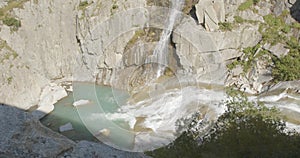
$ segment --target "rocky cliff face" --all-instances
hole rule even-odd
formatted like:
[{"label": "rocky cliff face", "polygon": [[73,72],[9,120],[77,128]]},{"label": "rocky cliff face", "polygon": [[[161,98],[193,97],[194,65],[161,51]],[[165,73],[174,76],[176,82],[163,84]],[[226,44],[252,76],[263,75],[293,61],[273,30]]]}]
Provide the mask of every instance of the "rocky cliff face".
[{"label": "rocky cliff face", "polygon": [[[46,1],[34,0],[0,1],[0,83],[0,102],[8,104],[26,110],[37,105],[38,111],[33,112],[33,117],[39,118],[53,110],[53,104],[66,95],[65,85],[72,81],[88,81],[134,91],[136,87],[142,86],[151,79],[153,64],[149,64],[153,50],[165,26],[164,22],[168,16],[170,2],[165,0],[161,1],[155,0],[82,0],[78,1],[68,0],[52,0]],[[291,51],[283,40],[292,38],[300,39],[299,24],[299,0],[277,0],[273,1],[263,0],[258,1],[248,0],[185,0],[186,4],[175,24],[171,37],[169,63],[165,76],[189,76],[196,81],[229,86],[234,85],[240,89],[254,94],[266,91],[272,79],[269,60],[274,55],[278,57],[286,55]],[[273,20],[279,19],[283,26],[279,26],[274,29],[270,26],[277,23]],[[78,148],[90,146],[95,147],[84,142],[78,144]],[[74,146],[74,142],[67,141],[65,147]],[[9,150],[4,148],[0,154],[5,153]],[[15,134],[14,139],[19,138],[20,134]],[[58,137],[58,142],[66,139]],[[60,153],[62,149],[57,150],[55,154]],[[261,55],[260,51],[269,52]],[[25,144],[20,150],[27,148]],[[70,153],[74,155],[81,153]]]},{"label": "rocky cliff face", "polygon": [[[49,1],[45,2],[39,1],[22,1],[22,6],[14,8],[14,3],[9,1],[1,8],[12,8],[4,13],[15,17],[21,21],[21,27],[14,31],[11,26],[3,24],[1,26],[0,38],[6,46],[1,50],[1,57],[5,59],[0,63],[1,69],[1,102],[6,103],[25,109],[27,109],[35,105],[39,105],[40,98],[43,88],[50,84],[62,79],[70,80],[72,76],[73,68],[76,62],[75,58],[76,54],[79,54],[78,47],[75,38],[76,32],[75,21],[77,2],[71,1]],[[15,54],[15,57],[10,56],[6,58],[2,54],[6,51],[10,51]]]},{"label": "rocky cliff face", "polygon": [[121,151],[99,143],[94,143],[86,141],[81,141],[77,143],[59,134],[52,131],[44,126],[30,114],[16,108],[0,104],[0,121],[1,125],[0,129],[0,157],[103,157],[108,158],[123,157],[142,158],[146,158],[145,154]]},{"label": "rocky cliff face", "polygon": [[[49,93],[55,94],[55,89],[60,89],[63,83],[67,81],[92,81],[101,84],[117,86],[126,89],[130,88],[130,83],[138,71],[150,71],[144,63],[147,63],[157,41],[161,30],[165,28],[165,19],[168,15],[168,2],[161,2],[140,0],[108,1],[63,1],[53,0],[45,2],[32,0],[22,0],[14,2],[5,2],[1,3],[3,15],[1,15],[2,22],[0,34],[1,50],[1,93],[0,98],[2,102],[26,109],[36,105],[41,106],[43,100],[42,95],[45,88],[50,87]],[[186,5],[178,20],[171,38],[170,48],[175,49],[174,54],[170,58],[170,67],[175,74],[189,74],[199,81],[223,84],[226,73],[226,64],[232,59],[239,58],[243,53],[243,48],[256,46],[263,38],[259,29],[261,24],[265,23],[263,16],[270,14],[280,15],[291,7],[292,15],[297,15],[297,3],[288,1],[278,1],[274,2],[260,1],[256,4],[247,0],[220,0],[216,1],[202,0],[200,1],[186,1]],[[20,22],[20,26],[7,23],[6,17],[12,17]],[[237,81],[241,82],[247,82],[246,87],[255,91],[252,81]],[[288,19],[289,24],[294,20],[290,15]],[[49,100],[48,106],[52,107],[53,101]],[[51,99],[53,100],[61,99],[58,96]],[[151,32],[152,28],[159,30]],[[238,84],[235,80],[233,84]]]}]

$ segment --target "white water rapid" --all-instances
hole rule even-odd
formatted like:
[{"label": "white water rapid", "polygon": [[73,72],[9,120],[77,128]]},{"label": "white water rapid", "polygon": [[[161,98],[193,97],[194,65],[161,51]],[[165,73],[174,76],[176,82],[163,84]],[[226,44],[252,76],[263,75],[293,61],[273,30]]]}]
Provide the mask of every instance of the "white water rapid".
[{"label": "white water rapid", "polygon": [[165,65],[167,65],[168,49],[168,45],[171,34],[176,20],[184,4],[184,0],[173,0],[172,3],[172,8],[170,9],[169,18],[167,24],[166,29],[163,30],[162,34],[158,43],[156,46],[154,51],[153,54],[156,58],[159,65],[158,67],[157,76],[158,77],[160,76],[164,69]]},{"label": "white water rapid", "polygon": [[221,91],[216,91],[209,89],[201,88],[193,86],[186,87],[166,90],[161,94],[157,94],[148,98],[133,104],[129,103],[120,107],[117,113],[108,113],[104,116],[112,121],[120,120],[121,119],[129,123],[130,128],[134,133],[134,145],[132,149],[134,151],[145,151],[152,150],[170,143],[175,140],[180,132],[180,127],[183,127],[187,125],[184,121],[190,119],[194,113],[199,110],[203,119],[213,123],[225,110],[225,107],[220,104],[224,98],[225,94]]}]

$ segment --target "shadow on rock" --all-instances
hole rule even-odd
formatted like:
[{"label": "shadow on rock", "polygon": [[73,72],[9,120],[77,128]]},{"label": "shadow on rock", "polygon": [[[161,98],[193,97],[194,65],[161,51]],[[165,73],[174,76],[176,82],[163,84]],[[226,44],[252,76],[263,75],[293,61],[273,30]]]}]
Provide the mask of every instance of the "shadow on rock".
[{"label": "shadow on rock", "polygon": [[123,151],[118,150],[101,143],[95,143],[87,141],[81,141],[77,143],[58,133],[57,133],[42,125],[39,120],[34,117],[31,113],[25,111],[14,107],[9,105],[5,105],[0,103],[0,157],[77,157],[79,158],[88,156],[89,157],[99,157],[112,158],[119,157],[142,158],[149,158],[142,153],[135,153]]},{"label": "shadow on rock", "polygon": [[300,22],[300,0],[297,0],[292,6],[290,9],[291,15],[296,21]]}]

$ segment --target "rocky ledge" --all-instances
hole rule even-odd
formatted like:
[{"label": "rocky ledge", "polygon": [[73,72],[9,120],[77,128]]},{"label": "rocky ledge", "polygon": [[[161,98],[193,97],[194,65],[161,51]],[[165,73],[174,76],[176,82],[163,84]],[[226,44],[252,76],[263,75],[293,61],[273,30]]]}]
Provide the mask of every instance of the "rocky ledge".
[{"label": "rocky ledge", "polygon": [[123,151],[118,150],[110,147],[104,144],[85,141],[75,142],[43,126],[37,119],[29,113],[11,106],[1,104],[0,107],[0,157],[27,157],[25,158],[32,157],[91,157],[96,158],[100,157],[111,158],[123,158],[127,157],[134,158],[143,158],[148,157],[141,153],[135,153]]}]

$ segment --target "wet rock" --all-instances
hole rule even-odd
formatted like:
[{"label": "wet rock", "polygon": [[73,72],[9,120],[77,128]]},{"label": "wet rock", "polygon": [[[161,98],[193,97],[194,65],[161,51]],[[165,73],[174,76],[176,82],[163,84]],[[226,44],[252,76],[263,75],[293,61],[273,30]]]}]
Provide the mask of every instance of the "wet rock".
[{"label": "wet rock", "polygon": [[285,82],[280,82],[275,85],[274,85],[271,87],[270,87],[269,91],[281,90],[290,89],[294,89],[299,91],[300,89],[300,81],[287,81]]},{"label": "wet rock", "polygon": [[99,135],[101,138],[101,135],[108,136],[110,135],[110,130],[108,129],[103,129],[99,131],[96,135],[97,137]]}]

